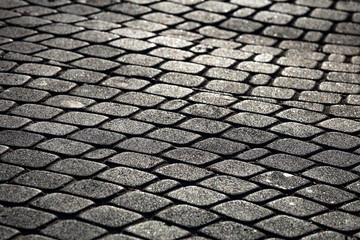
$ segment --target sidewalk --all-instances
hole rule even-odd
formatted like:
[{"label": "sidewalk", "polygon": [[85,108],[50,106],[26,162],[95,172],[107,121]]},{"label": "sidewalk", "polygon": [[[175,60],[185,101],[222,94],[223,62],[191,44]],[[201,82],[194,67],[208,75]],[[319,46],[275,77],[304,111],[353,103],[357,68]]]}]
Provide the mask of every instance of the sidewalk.
[{"label": "sidewalk", "polygon": [[86,240],[185,239],[190,240],[221,239],[360,239],[360,1],[300,0],[237,0],[223,1],[177,0],[162,1],[156,0],[0,0],[0,240]]}]

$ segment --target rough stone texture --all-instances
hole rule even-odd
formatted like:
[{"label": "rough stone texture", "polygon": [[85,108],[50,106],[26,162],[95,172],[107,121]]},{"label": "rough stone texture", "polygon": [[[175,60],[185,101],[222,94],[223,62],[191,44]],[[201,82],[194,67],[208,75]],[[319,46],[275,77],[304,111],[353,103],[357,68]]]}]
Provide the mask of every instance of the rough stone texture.
[{"label": "rough stone texture", "polygon": [[56,219],[56,216],[52,214],[29,208],[25,207],[11,207],[13,208],[9,208],[4,211],[0,213],[0,222],[3,224],[9,225],[17,228],[29,230],[33,230],[42,226],[55,219]]},{"label": "rough stone texture", "polygon": [[187,0],[76,0],[0,0],[0,239],[48,240],[139,239],[181,239],[194,240],[217,239],[359,239],[360,155],[360,3],[355,0],[291,0],[229,0],[219,1]]}]

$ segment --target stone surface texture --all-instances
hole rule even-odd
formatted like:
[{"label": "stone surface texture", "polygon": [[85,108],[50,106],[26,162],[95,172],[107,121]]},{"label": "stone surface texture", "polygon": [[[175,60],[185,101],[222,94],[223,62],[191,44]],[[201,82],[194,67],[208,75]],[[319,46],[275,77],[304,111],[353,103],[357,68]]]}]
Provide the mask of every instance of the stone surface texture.
[{"label": "stone surface texture", "polygon": [[151,239],[160,240],[183,239],[191,240],[220,239],[360,239],[360,0],[70,0],[0,0],[0,239],[121,240]]}]

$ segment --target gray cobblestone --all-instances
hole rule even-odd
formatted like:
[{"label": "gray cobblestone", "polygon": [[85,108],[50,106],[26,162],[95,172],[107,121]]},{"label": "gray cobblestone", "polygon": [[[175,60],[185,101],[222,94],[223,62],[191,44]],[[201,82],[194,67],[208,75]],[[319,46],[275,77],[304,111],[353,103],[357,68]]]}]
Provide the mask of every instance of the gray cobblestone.
[{"label": "gray cobblestone", "polygon": [[[285,213],[290,214],[296,217],[302,217],[314,215],[324,211],[328,209],[327,208],[321,205],[311,201],[304,199],[296,197],[291,196],[289,197],[285,197],[268,203],[267,206],[269,207]],[[292,206],[296,205],[297,207],[295,208]]]},{"label": "gray cobblestone", "polygon": [[88,179],[90,180],[83,180],[75,182],[61,189],[61,190],[70,194],[74,194],[79,196],[93,199],[97,200],[98,199],[102,199],[107,198],[123,190],[124,188],[118,185],[117,185],[110,183],[94,180]]},{"label": "gray cobblestone", "polygon": [[100,179],[112,182],[118,184],[128,186],[137,187],[135,186],[140,186],[153,180],[157,178],[155,175],[146,172],[125,167],[117,167],[108,170],[96,176]]},{"label": "gray cobblestone", "polygon": [[288,191],[290,190],[294,190],[304,186],[310,183],[311,182],[306,179],[302,178],[295,175],[284,172],[276,171],[271,171],[256,176],[251,179],[252,181],[282,190]]},{"label": "gray cobblestone", "polygon": [[62,220],[51,225],[40,231],[47,235],[60,239],[65,240],[65,239],[72,240],[78,239],[79,240],[90,240],[100,236],[108,232],[105,229],[76,220]]},{"label": "gray cobblestone", "polygon": [[137,190],[135,191],[128,192],[112,200],[112,203],[117,205],[117,206],[129,209],[133,211],[139,212],[142,213],[150,213],[156,211],[165,207],[171,204],[173,202],[165,198],[161,197],[148,193],[142,192]]},{"label": "gray cobblestone", "polygon": [[[179,237],[183,237],[188,235],[189,233],[187,231],[175,226],[170,226],[166,224],[163,222],[152,220],[148,220],[150,221],[143,222],[132,226],[127,228],[127,231],[140,236],[145,237],[149,239],[178,239]],[[151,229],[159,229],[159,231],[151,231]]]},{"label": "gray cobblestone", "polygon": [[249,227],[242,225],[242,224],[230,221],[224,221],[222,222],[216,223],[206,227],[202,228],[201,231],[202,232],[209,236],[216,237],[216,239],[245,239],[243,238],[250,239],[259,239],[265,235],[259,231]]},{"label": "gray cobblestone", "polygon": [[275,154],[260,160],[259,163],[265,166],[270,167],[284,171],[289,172],[297,172],[305,169],[310,167],[314,165],[314,163],[306,159],[285,154]]},{"label": "gray cobblestone", "polygon": [[48,167],[48,171],[49,170],[74,176],[87,177],[94,175],[95,173],[100,171],[106,167],[106,165],[81,159],[71,158],[67,158],[56,162]]},{"label": "gray cobblestone", "polygon": [[304,196],[312,200],[328,205],[337,205],[344,202],[354,199],[356,197],[353,194],[337,188],[328,185],[318,184],[300,190],[295,193],[301,196]]},{"label": "gray cobblestone", "polygon": [[208,171],[208,170],[196,167],[191,165],[180,163],[175,163],[173,164],[167,165],[159,168],[155,170],[156,173],[179,180],[181,180],[189,182],[196,181],[208,176],[212,175],[212,172]]},{"label": "gray cobblestone", "polygon": [[68,214],[72,214],[77,212],[94,204],[92,201],[85,199],[65,194],[59,193],[53,193],[40,198],[32,202],[31,206],[39,207],[37,208]]},{"label": "gray cobblestone", "polygon": [[1,219],[0,217],[0,222],[4,224],[19,228],[28,230],[35,229],[42,226],[55,219],[56,217],[55,215],[40,211],[25,207],[12,207],[14,208],[9,208],[1,213],[0,212]]},{"label": "gray cobblestone", "polygon": [[139,219],[143,217],[139,214],[119,208],[118,208],[111,206],[104,205],[102,206],[96,207],[88,210],[80,214],[79,217],[82,219],[105,226],[106,227],[113,227],[111,228],[120,227],[126,225]]},{"label": "gray cobblestone", "polygon": [[213,206],[213,210],[228,217],[244,222],[248,222],[257,221],[261,219],[269,216],[273,214],[271,210],[264,208],[252,203],[246,201],[240,200],[235,200],[233,201],[229,201],[225,203],[220,204],[214,207]]},{"label": "gray cobblestone", "polygon": [[[298,237],[306,234],[318,229],[319,228],[315,225],[296,218],[283,215],[279,215],[263,221],[255,225],[258,227],[267,231],[274,233],[283,237]],[[290,231],[288,230],[291,229]]]},{"label": "gray cobblestone", "polygon": [[[34,171],[27,172],[14,179],[14,182],[18,184],[25,185],[36,188],[43,189],[56,189],[72,181],[73,179],[72,177],[65,175],[54,173],[48,171],[44,171],[32,170]],[[16,170],[20,172],[19,170],[22,168],[18,169],[15,168],[13,171]]]},{"label": "gray cobblestone", "polygon": [[359,63],[360,46],[358,3],[354,1],[308,0],[283,1],[255,0],[204,1],[200,0],[129,0],[120,2],[111,0],[74,1],[66,0],[2,0],[0,4],[0,166],[3,170],[0,174],[0,216],[0,239],[108,239],[278,239],[287,238],[320,239],[342,239],[360,237],[358,223],[360,185],[359,176],[360,132]]},{"label": "gray cobblestone", "polygon": [[162,219],[187,227],[199,227],[214,221],[214,220],[218,219],[218,216],[212,212],[195,207],[183,204],[178,204],[178,205],[168,208],[158,213],[157,216]]}]

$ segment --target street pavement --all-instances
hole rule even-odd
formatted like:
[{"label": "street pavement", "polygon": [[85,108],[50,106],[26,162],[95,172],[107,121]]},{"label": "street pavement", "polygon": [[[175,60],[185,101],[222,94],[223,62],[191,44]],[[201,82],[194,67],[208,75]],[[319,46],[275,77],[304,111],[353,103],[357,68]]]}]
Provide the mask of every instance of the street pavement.
[{"label": "street pavement", "polygon": [[304,0],[236,0],[224,1],[178,0],[161,1],[157,0],[0,0],[0,239],[33,240],[91,240],[180,239],[195,240],[218,239],[360,239],[360,1]]}]

